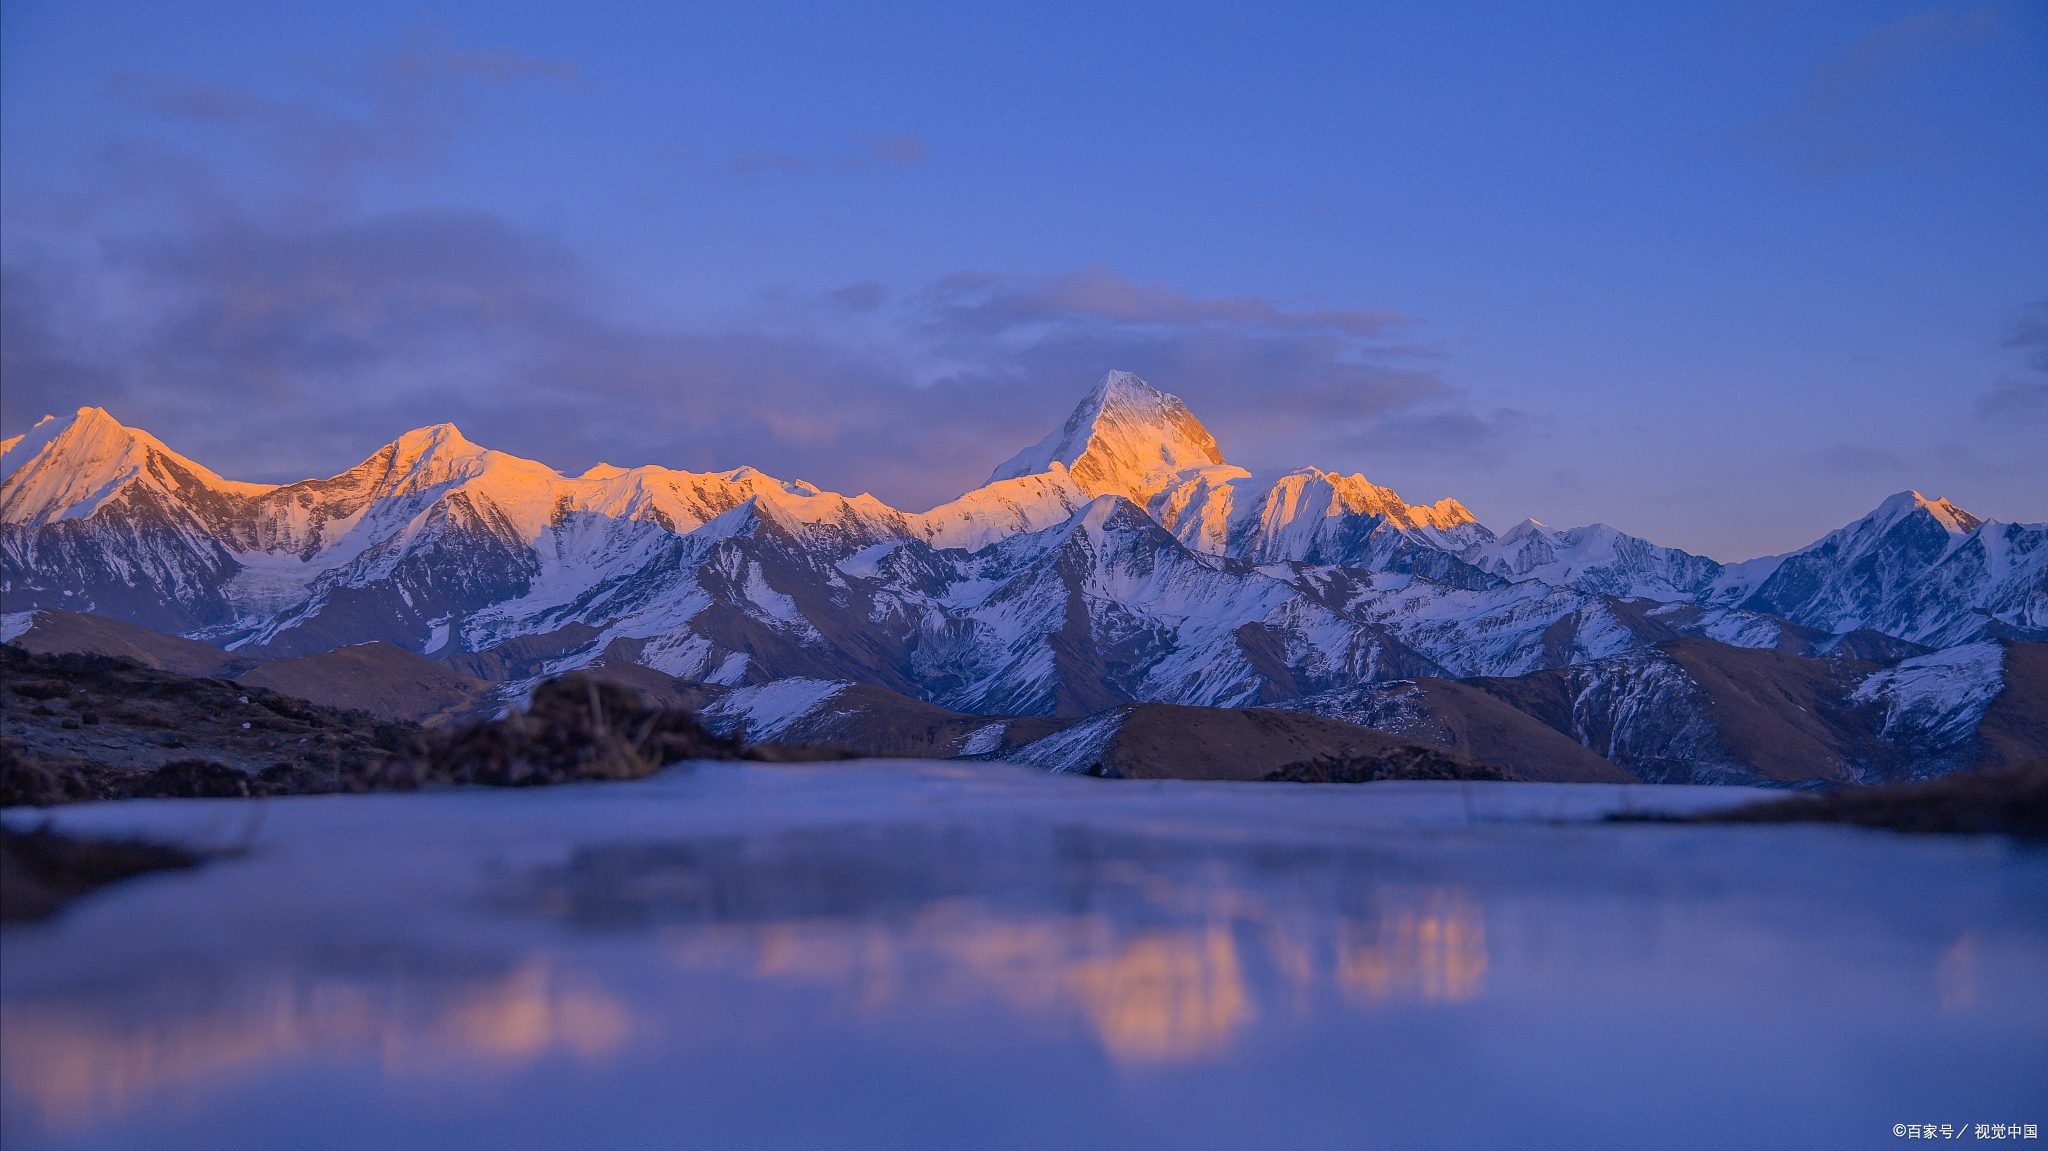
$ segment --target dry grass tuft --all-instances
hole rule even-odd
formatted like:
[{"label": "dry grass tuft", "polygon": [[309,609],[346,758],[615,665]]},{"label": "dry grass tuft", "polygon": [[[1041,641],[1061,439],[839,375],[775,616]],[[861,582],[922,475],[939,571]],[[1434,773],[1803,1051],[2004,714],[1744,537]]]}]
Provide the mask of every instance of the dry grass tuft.
[{"label": "dry grass tuft", "polygon": [[1316,783],[1362,783],[1392,780],[1475,780],[1520,781],[1523,777],[1500,768],[1474,763],[1435,749],[1417,746],[1398,749],[1381,754],[1325,755],[1279,768],[1264,777],[1269,781]]},{"label": "dry grass tuft", "polygon": [[386,762],[369,779],[372,786],[406,789],[428,784],[484,784],[496,786],[535,786],[587,780],[627,780],[645,777],[668,763],[684,759],[734,759],[743,757],[741,741],[712,734],[686,711],[648,708],[631,689],[590,676],[572,675],[548,681],[535,690],[528,710],[514,712],[501,719],[472,724],[431,741],[419,755]]},{"label": "dry grass tuft", "polygon": [[1696,822],[1791,823],[1797,822],[1842,823],[1911,833],[2006,834],[2030,838],[2048,838],[2048,760],[2036,760],[2021,766],[1965,772],[1925,781],[1843,789],[1789,797],[1695,817]]}]

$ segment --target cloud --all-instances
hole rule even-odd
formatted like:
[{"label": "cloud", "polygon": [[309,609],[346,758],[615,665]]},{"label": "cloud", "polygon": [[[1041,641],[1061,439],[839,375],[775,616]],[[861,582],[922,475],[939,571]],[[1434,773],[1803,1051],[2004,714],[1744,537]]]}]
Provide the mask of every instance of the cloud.
[{"label": "cloud", "polygon": [[736,157],[726,168],[726,175],[746,176],[780,172],[787,173],[823,170],[857,170],[880,166],[899,166],[921,164],[929,158],[929,148],[922,138],[914,134],[899,133],[869,137],[862,140],[862,150],[856,153],[829,155],[751,154]]},{"label": "cloud", "polygon": [[[102,86],[101,97],[153,120],[184,123],[242,149],[294,192],[294,209],[316,201],[335,213],[352,206],[356,182],[370,171],[417,175],[441,163],[450,144],[473,122],[486,92],[518,90],[536,84],[571,90],[587,87],[575,64],[505,52],[455,49],[427,30],[393,51],[369,55],[351,70],[315,76],[306,94],[288,100],[264,96],[230,86],[147,72],[117,73]],[[255,205],[245,197],[244,211]]]},{"label": "cloud", "polygon": [[1827,178],[1915,157],[1925,146],[1933,130],[1926,117],[1925,83],[1943,67],[1955,65],[1992,40],[2000,21],[1989,7],[1964,11],[1937,9],[1903,17],[1866,31],[1845,50],[1815,68],[1796,103],[1782,113],[1751,123],[1742,135],[1752,143],[1785,156],[1811,175]]},{"label": "cloud", "polygon": [[2009,377],[1978,397],[1976,406],[1980,415],[1997,420],[2017,420],[2031,422],[2048,416],[2048,299],[2042,299],[2021,309],[2009,322],[2003,345],[2021,351],[2027,371],[2027,376]]},{"label": "cloud", "polygon": [[[232,477],[273,480],[339,472],[406,428],[448,419],[481,442],[574,471],[600,460],[716,470],[745,465],[917,508],[980,483],[994,464],[1044,434],[1108,368],[1129,368],[1184,396],[1238,459],[1252,467],[1335,466],[1362,450],[1476,451],[1513,430],[1511,418],[1474,415],[1431,367],[1373,354],[1360,313],[1302,310],[1247,298],[1205,299],[1158,285],[1132,290],[1101,268],[1065,277],[986,277],[965,306],[959,276],[895,298],[882,284],[860,282],[792,306],[779,325],[669,332],[610,319],[595,304],[602,290],[567,248],[487,213],[438,210],[387,213],[293,229],[242,218],[103,243],[94,265],[55,270],[10,262],[4,304],[5,422],[17,429],[44,413],[100,403]],[[836,332],[834,317],[855,315],[864,326],[858,340]],[[119,315],[93,303],[101,295],[128,301]]]},{"label": "cloud", "polygon": [[1197,299],[1163,284],[1135,284],[1098,265],[1067,276],[1038,277],[960,273],[942,280],[926,294],[935,325],[945,329],[984,332],[1041,321],[1105,321],[1121,324],[1218,325],[1253,331],[1309,332],[1329,331],[1352,337],[1381,337],[1407,321],[1390,309],[1307,309],[1286,307],[1281,301],[1252,297]]},{"label": "cloud", "polygon": [[[905,308],[914,334],[923,339],[924,360],[957,378],[1001,382],[1027,391],[1055,387],[1065,404],[1109,367],[1131,370],[1184,398],[1218,437],[1227,457],[1255,470],[1282,470],[1300,466],[1357,467],[1366,455],[1451,449],[1497,456],[1518,426],[1514,413],[1477,414],[1462,393],[1441,377],[1433,350],[1391,340],[1416,324],[1392,309],[1336,309],[1262,297],[1200,297],[1164,284],[1139,284],[1098,266],[1055,277],[967,272],[948,276],[913,295]],[[1051,422],[1064,415],[1063,407],[1045,413]]]},{"label": "cloud", "polygon": [[1499,408],[1487,413],[1475,412],[1452,397],[1442,397],[1453,401],[1420,410],[1395,412],[1350,437],[1355,444],[1376,454],[1406,453],[1461,456],[1468,459],[1492,463],[1504,457],[1509,447],[1540,429],[1541,419],[1522,409]]},{"label": "cloud", "polygon": [[1813,468],[1825,471],[1848,473],[1899,473],[1906,468],[1905,462],[1895,453],[1881,448],[1838,442],[1808,454],[1805,461]]},{"label": "cloud", "polygon": [[889,290],[885,285],[872,281],[861,281],[846,285],[825,295],[825,301],[829,306],[849,312],[860,313],[872,312],[881,306],[889,297]]},{"label": "cloud", "polygon": [[2027,364],[2036,371],[2048,373],[2048,297],[2021,309],[2008,324],[2004,345],[2025,351]]},{"label": "cloud", "polygon": [[[1186,398],[1236,460],[1254,468],[1355,467],[1362,452],[1498,453],[1521,427],[1517,413],[1476,413],[1399,312],[1248,295],[1204,295],[1168,284],[1135,282],[1099,265],[1060,275],[966,272],[901,287],[866,280],[815,293],[791,288],[762,299],[762,314],[724,329],[683,330],[621,320],[604,307],[608,286],[560,241],[486,212],[442,208],[365,213],[354,190],[366,181],[438,166],[495,90],[583,83],[571,64],[462,49],[425,36],[284,99],[187,79],[131,73],[107,85],[105,95],[153,126],[102,150],[96,185],[41,234],[9,233],[0,313],[0,420],[10,435],[46,413],[100,404],[231,477],[278,481],[339,472],[407,428],[452,420],[479,442],[575,472],[598,461],[716,470],[744,465],[917,509],[979,484],[995,464],[1050,430],[1109,368],[1131,369]],[[849,156],[743,158],[734,171],[758,173],[916,164],[929,155],[918,136],[865,137]]]}]

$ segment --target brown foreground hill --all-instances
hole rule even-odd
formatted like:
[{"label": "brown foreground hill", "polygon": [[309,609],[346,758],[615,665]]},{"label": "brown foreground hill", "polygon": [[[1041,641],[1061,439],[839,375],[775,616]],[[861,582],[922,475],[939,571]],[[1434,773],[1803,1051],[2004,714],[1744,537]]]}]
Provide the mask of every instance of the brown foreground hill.
[{"label": "brown foreground hill", "polygon": [[[508,708],[507,685],[471,673],[537,674],[579,635],[524,637],[494,649],[438,661],[383,642],[270,659],[234,653],[114,620],[45,609],[14,643],[35,653],[100,653],[140,663],[143,670],[212,677],[229,699],[249,694],[254,708],[287,698],[355,717],[357,725],[398,724],[436,730],[474,722]],[[1262,780],[1275,771],[1321,758],[1376,756],[1432,742],[1426,738],[1389,736],[1343,720],[1271,710],[1140,704],[1118,709],[1118,729],[1103,752],[1112,774],[1141,778]],[[1075,719],[976,715],[956,712],[871,685],[846,685],[822,708],[775,733],[777,746],[841,748],[864,755],[941,759],[961,755],[976,732],[999,732],[984,758],[999,758],[1076,724]],[[1510,771],[1518,779],[1625,780],[1627,775],[1569,740],[1501,704],[1495,704],[1490,731],[1511,730],[1512,739],[1480,740],[1479,748],[1444,748],[1443,762],[1467,765],[1495,762],[1487,751],[1514,750]],[[129,741],[128,761],[153,767],[180,758],[209,758],[244,771],[261,770],[281,743],[304,739],[315,752],[332,752],[338,745],[295,729],[247,738],[209,739],[210,723],[199,722],[197,745],[142,735]],[[601,662],[577,674],[627,692],[651,708],[701,713],[732,693],[730,688],[676,679],[639,664]],[[74,756],[80,738],[54,737],[53,751]],[[254,733],[276,720],[255,716]],[[316,758],[334,774],[331,755]],[[105,752],[111,736],[96,737]]]},{"label": "brown foreground hill", "polygon": [[[1364,782],[1368,778],[1529,778],[1476,761],[1464,754],[1339,720],[1266,708],[1216,708],[1147,703],[1126,705],[1074,725],[1070,770],[1119,778],[1259,781],[1275,778],[1319,782]],[[1335,763],[1366,765],[1332,771],[1314,766]],[[1602,763],[1616,782],[1629,779],[1618,768]]]},{"label": "brown foreground hill", "polygon": [[585,675],[542,682],[526,705],[502,717],[434,729],[310,703],[272,690],[150,668],[116,657],[74,654],[38,655],[0,644],[0,807],[135,797],[235,797],[414,788],[426,784],[468,783],[515,786],[641,777],[678,760],[753,758],[779,761],[843,757],[844,751],[745,745],[707,731],[689,711],[647,705],[629,689]]},{"label": "brown foreground hill", "polygon": [[[1533,780],[1778,783],[1870,781],[2014,764],[2048,755],[2048,644],[2003,640],[2000,688],[1964,740],[1928,746],[1896,731],[1888,706],[1857,690],[1870,676],[1921,649],[1858,632],[1825,657],[1779,650],[1741,648],[1674,634],[1625,657],[1501,678],[1418,678],[1358,685],[1272,705],[1274,710],[1336,724],[1247,719],[1241,710],[1127,703],[1086,718],[978,715],[956,712],[876,685],[810,681],[818,690],[801,709],[774,703],[787,681],[731,687],[678,679],[632,661],[633,651],[607,649],[577,673],[630,690],[651,707],[697,712],[715,732],[806,745],[830,745],[873,756],[1006,759],[1074,770],[1092,766],[1140,777],[1257,778],[1277,766],[1348,754],[1364,730]],[[230,652],[107,618],[42,609],[14,642],[41,652],[87,651],[130,658],[155,669],[219,679],[385,720],[449,728],[504,712],[564,658],[587,659],[598,631],[580,624],[507,641],[485,651],[426,656],[381,641],[306,655],[257,650]],[[1091,739],[1098,759],[1072,766],[1070,729]]]}]

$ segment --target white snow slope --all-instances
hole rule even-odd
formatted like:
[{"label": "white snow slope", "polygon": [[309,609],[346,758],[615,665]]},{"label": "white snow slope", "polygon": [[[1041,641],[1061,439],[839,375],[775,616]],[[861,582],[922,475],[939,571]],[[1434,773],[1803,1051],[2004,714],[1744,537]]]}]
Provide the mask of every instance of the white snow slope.
[{"label": "white snow slope", "polygon": [[1791,643],[1785,620],[1832,635],[1868,628],[1940,649],[2001,637],[2048,638],[2048,527],[1987,521],[1909,492],[1801,551],[1728,567],[1598,525],[1557,531],[1529,521],[1496,538],[1454,499],[1416,506],[1366,479],[1307,468],[1261,477],[1229,465],[1187,405],[1126,372],[1111,372],[1053,433],[997,468],[987,485],[922,514],[741,468],[711,473],[601,465],[576,477],[471,443],[449,424],[410,431],[340,476],[277,486],[230,482],[96,408],[41,423],[0,450],[0,593],[10,613],[49,607],[98,612],[213,642],[289,655],[380,639],[423,651],[471,651],[580,624],[596,633],[558,658],[558,671],[604,657],[743,688],[784,680],[871,682],[962,710],[1087,714],[1133,700],[1221,704],[1265,703],[1357,683],[1419,675],[1508,675],[1611,658],[1683,632],[1756,647]]}]

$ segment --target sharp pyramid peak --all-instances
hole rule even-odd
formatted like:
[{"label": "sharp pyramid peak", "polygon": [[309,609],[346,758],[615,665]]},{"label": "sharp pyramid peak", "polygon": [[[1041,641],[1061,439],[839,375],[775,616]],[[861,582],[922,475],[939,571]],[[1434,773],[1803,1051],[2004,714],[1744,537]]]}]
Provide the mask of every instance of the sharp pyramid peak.
[{"label": "sharp pyramid peak", "polygon": [[511,465],[514,470],[523,470],[515,460],[471,442],[451,423],[438,423],[406,431],[344,475],[362,485],[367,498],[379,498],[422,489],[446,482],[472,480],[497,466]]},{"label": "sharp pyramid peak", "polygon": [[1135,373],[1119,370],[1110,370],[1091,392],[1091,398],[1100,400],[1106,406],[1111,403],[1154,402],[1164,399],[1178,402],[1178,398],[1157,390]]},{"label": "sharp pyramid peak", "polygon": [[1214,438],[1178,397],[1158,390],[1132,372],[1110,371],[1084,398],[1061,427],[994,470],[989,482],[1048,472],[1058,463],[1087,495],[1118,494],[1142,503],[1181,471],[1225,463]]}]

